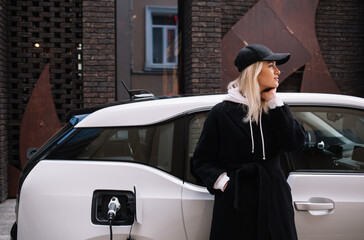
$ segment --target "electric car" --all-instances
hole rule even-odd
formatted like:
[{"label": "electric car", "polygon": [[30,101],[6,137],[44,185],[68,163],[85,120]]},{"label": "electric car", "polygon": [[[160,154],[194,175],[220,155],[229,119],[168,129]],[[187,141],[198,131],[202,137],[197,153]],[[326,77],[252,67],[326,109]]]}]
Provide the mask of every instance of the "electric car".
[{"label": "electric car", "polygon": [[[112,236],[116,239],[202,240],[209,238],[210,224],[212,215],[213,197],[201,183],[190,174],[190,160],[209,111],[214,105],[222,101],[224,95],[206,95],[201,96],[171,97],[138,101],[105,107],[95,111],[74,113],[69,119],[69,123],[31,156],[23,170],[18,190],[17,209],[17,220],[14,225],[12,237],[22,240],[108,239]],[[305,146],[296,152],[281,154],[281,165],[291,189],[297,229],[299,239],[364,240],[364,98],[340,95],[297,93],[279,93],[280,97],[289,105],[296,119],[302,123],[306,130]],[[111,210],[115,212],[113,221],[109,221]]]}]

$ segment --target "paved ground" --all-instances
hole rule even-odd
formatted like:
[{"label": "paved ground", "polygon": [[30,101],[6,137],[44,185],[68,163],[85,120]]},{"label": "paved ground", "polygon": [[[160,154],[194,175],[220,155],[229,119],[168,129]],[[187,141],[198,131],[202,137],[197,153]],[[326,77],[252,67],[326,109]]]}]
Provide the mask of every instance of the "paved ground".
[{"label": "paved ground", "polygon": [[10,240],[10,230],[14,222],[16,217],[15,214],[15,199],[8,199],[1,203],[0,204],[0,240]]}]

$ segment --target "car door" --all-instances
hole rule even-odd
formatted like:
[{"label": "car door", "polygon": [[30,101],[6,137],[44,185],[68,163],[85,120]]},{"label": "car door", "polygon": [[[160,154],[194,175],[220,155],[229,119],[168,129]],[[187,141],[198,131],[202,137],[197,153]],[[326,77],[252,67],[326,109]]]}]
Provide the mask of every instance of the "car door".
[{"label": "car door", "polygon": [[113,227],[113,234],[115,239],[127,239],[130,233],[133,239],[166,239],[185,240],[186,236],[182,216],[181,203],[183,164],[183,150],[182,146],[184,121],[180,119],[176,119],[149,126],[94,128],[85,128],[77,129],[65,139],[59,140],[59,146],[38,163],[24,181],[21,193],[18,220],[18,239],[109,239],[110,235],[107,216],[109,202],[112,196],[118,197],[121,204],[121,208],[116,217],[117,221]]},{"label": "car door", "polygon": [[187,239],[192,240],[209,239],[210,231],[214,199],[212,195],[207,191],[206,187],[193,176],[192,175],[190,169],[190,160],[200,136],[208,111],[203,111],[189,115],[187,119],[187,159],[187,163],[185,169],[185,181],[183,185],[182,196],[182,207]]},{"label": "car door", "polygon": [[293,170],[289,175],[288,182],[292,191],[293,203],[295,210],[295,217],[298,236],[300,240],[350,239],[355,240],[364,239],[364,155],[364,114],[362,110],[334,107],[290,107],[295,116],[304,126],[306,130],[306,139],[304,148],[291,154],[291,166]]}]

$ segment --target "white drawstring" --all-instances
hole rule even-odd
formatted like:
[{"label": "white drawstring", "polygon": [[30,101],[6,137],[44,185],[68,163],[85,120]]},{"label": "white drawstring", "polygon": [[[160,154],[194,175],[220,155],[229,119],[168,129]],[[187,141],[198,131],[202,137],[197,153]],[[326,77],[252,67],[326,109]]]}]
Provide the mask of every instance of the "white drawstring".
[{"label": "white drawstring", "polygon": [[[264,137],[263,133],[262,124],[262,112],[260,112],[260,120],[259,118],[260,131],[262,143],[263,160],[266,160],[265,151]],[[254,140],[253,133],[252,122],[250,118],[249,122],[250,126],[251,139],[252,145],[252,153],[254,153]]]},{"label": "white drawstring", "polygon": [[266,160],[265,153],[264,137],[262,127],[262,112],[260,112],[260,121],[259,119],[260,123],[260,128],[262,143],[263,159],[264,160]]},{"label": "white drawstring", "polygon": [[251,118],[249,122],[250,122],[250,131],[251,135],[252,147],[252,153],[254,153],[254,140],[252,127],[252,123]]}]

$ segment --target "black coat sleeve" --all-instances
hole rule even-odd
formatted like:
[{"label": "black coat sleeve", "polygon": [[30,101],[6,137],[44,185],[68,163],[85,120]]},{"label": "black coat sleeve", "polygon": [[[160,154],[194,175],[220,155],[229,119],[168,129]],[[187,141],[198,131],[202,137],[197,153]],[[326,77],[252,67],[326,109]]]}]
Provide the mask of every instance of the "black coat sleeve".
[{"label": "black coat sleeve", "polygon": [[219,125],[219,111],[215,108],[213,108],[206,119],[204,125],[202,132],[191,160],[191,170],[193,175],[201,179],[211,194],[215,194],[218,190],[214,189],[213,186],[218,178],[225,170],[218,168],[218,159],[220,142]]},{"label": "black coat sleeve", "polygon": [[273,108],[275,109],[270,109],[269,114],[271,118],[274,133],[277,137],[278,143],[280,148],[284,151],[289,152],[294,151],[302,147],[304,143],[305,135],[305,131],[303,127],[293,116],[287,104],[282,105],[284,106]]}]

